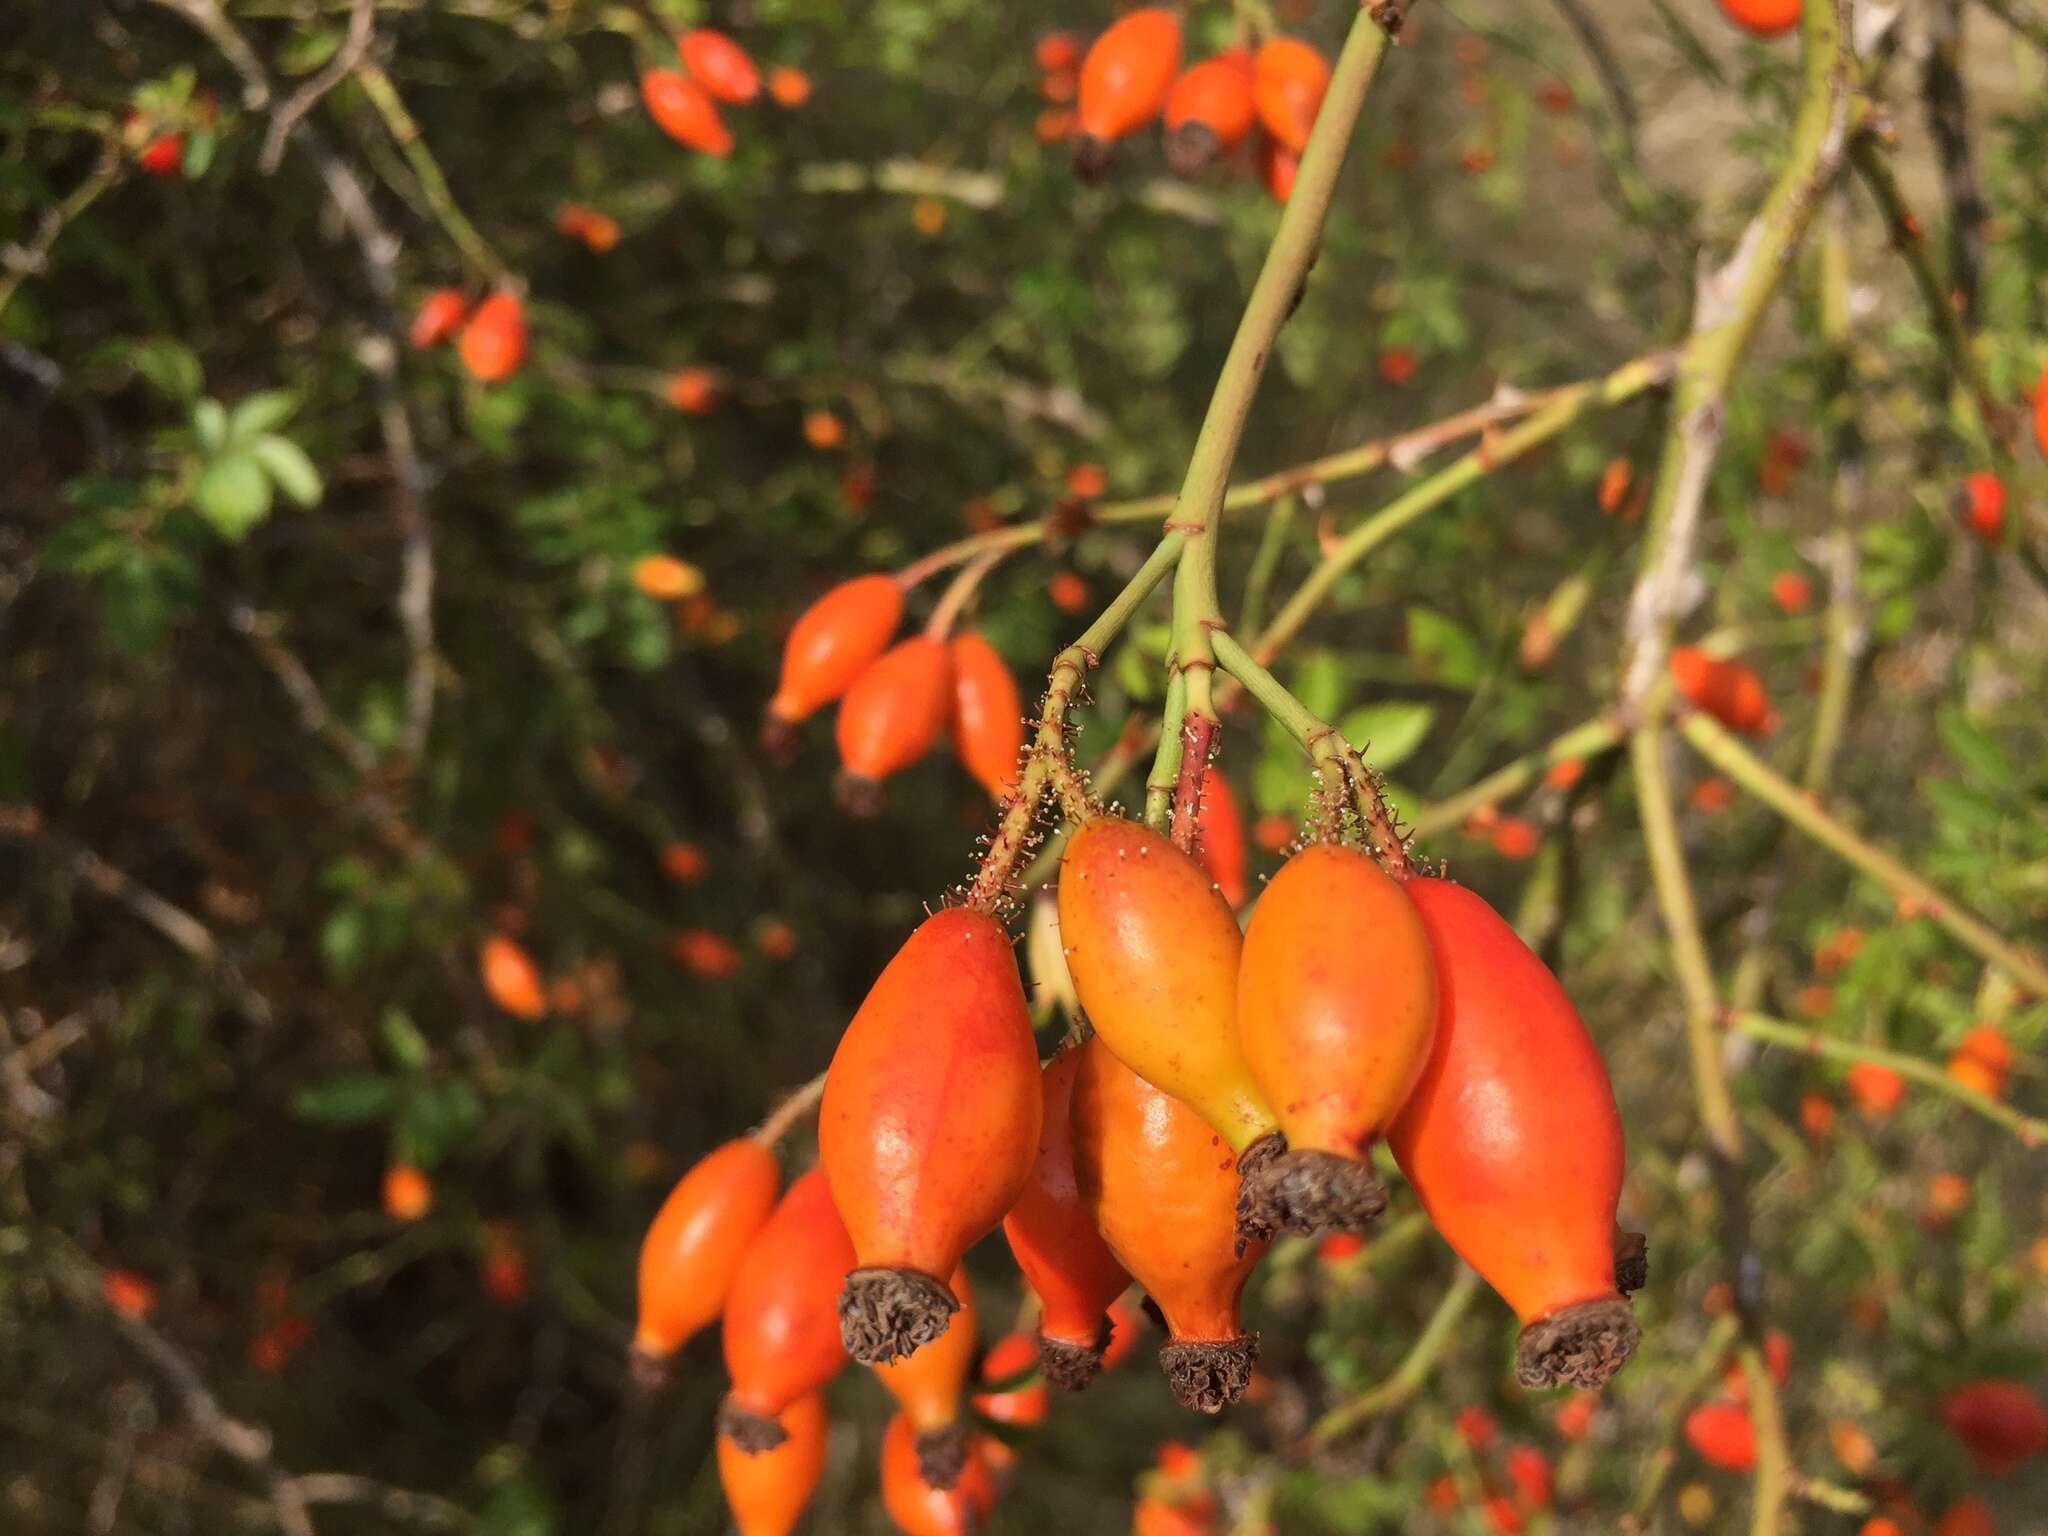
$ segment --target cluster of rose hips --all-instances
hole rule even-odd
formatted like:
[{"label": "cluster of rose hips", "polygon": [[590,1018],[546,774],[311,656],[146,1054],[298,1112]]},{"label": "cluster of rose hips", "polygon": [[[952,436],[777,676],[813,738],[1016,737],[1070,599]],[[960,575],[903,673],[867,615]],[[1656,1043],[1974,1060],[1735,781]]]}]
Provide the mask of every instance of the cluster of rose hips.
[{"label": "cluster of rose hips", "polygon": [[[1642,1241],[1616,1228],[1624,1149],[1613,1093],[1597,1049],[1555,977],[1490,906],[1463,887],[1353,848],[1331,816],[1266,886],[1244,928],[1208,870],[1161,831],[1095,810],[1071,832],[1059,863],[1056,944],[1032,949],[1047,986],[1069,986],[1091,1026],[1042,1064],[1011,938],[997,912],[968,901],[923,921],[881,973],[843,1035],[822,1084],[818,1164],[777,1201],[775,1160],[761,1140],[731,1142],[691,1170],[662,1209],[641,1253],[639,1355],[657,1360],[721,1313],[731,1388],[720,1416],[720,1458],[736,1508],[797,1483],[772,1457],[818,1458],[815,1395],[850,1358],[873,1367],[902,1409],[884,1452],[885,1500],[906,1530],[960,1528],[907,1517],[897,1505],[931,1499],[962,1515],[992,1493],[987,1455],[963,1408],[975,1350],[965,1251],[1000,1224],[1037,1309],[1037,1365],[1051,1385],[1079,1390],[1101,1369],[1111,1307],[1135,1281],[1167,1330],[1159,1362],[1180,1402],[1212,1414],[1247,1391],[1258,1349],[1239,1312],[1244,1284],[1277,1233],[1359,1232],[1386,1206],[1370,1155],[1382,1138],[1439,1231],[1521,1318],[1515,1373],[1522,1385],[1599,1387],[1629,1358],[1640,1335],[1627,1294],[1642,1283]],[[888,644],[902,609],[898,582],[865,576],[826,594],[792,632],[771,719],[785,725],[888,666]]]},{"label": "cluster of rose hips", "polygon": [[[764,89],[762,73],[746,50],[728,35],[708,27],[685,32],[676,42],[681,69],[650,68],[641,75],[640,94],[651,118],[664,132],[684,146],[718,159],[730,155],[735,142],[719,111],[720,104],[742,106],[754,102]],[[809,97],[812,85],[804,71],[788,65],[769,70],[765,86],[770,99],[786,109],[801,106]]]},{"label": "cluster of rose hips", "polygon": [[1330,78],[1329,63],[1317,48],[1295,37],[1273,36],[1255,47],[1238,44],[1182,69],[1182,21],[1173,10],[1150,6],[1123,15],[1084,50],[1070,33],[1052,33],[1038,42],[1035,58],[1043,73],[1042,94],[1057,103],[1073,100],[1072,111],[1057,106],[1041,116],[1037,130],[1042,140],[1072,137],[1075,167],[1086,180],[1098,180],[1109,168],[1113,145],[1158,120],[1168,167],[1183,179],[1198,176],[1212,163],[1233,161],[1241,149],[1250,149],[1260,177],[1274,198],[1285,202]]},{"label": "cluster of rose hips", "polygon": [[838,802],[851,814],[870,815],[879,808],[882,782],[919,761],[948,733],[962,765],[999,801],[1013,781],[1024,736],[1021,699],[1008,666],[985,638],[971,630],[949,635],[944,605],[924,631],[892,644],[904,609],[904,584],[894,575],[874,574],[840,583],[811,605],[793,626],[785,646],[779,685],[767,708],[764,740],[780,756],[793,746],[795,728],[827,704],[838,703],[835,731],[842,768],[836,787]]}]

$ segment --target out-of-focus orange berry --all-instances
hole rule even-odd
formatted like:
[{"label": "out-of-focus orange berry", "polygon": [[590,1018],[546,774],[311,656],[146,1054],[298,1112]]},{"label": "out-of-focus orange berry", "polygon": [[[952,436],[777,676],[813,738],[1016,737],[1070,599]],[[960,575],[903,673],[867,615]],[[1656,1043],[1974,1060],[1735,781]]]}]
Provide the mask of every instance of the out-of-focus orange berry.
[{"label": "out-of-focus orange berry", "polygon": [[944,230],[948,217],[946,207],[936,199],[926,197],[916,199],[912,206],[912,223],[917,232],[929,238],[935,237]]},{"label": "out-of-focus orange berry", "polygon": [[1822,976],[1830,976],[1840,971],[1853,959],[1864,943],[1865,935],[1861,929],[1850,927],[1837,930],[1817,945],[1814,954],[1815,969]]},{"label": "out-of-focus orange berry", "polygon": [[395,1220],[409,1222],[419,1220],[431,1210],[434,1202],[434,1189],[431,1179],[418,1167],[404,1163],[395,1163],[386,1169],[383,1181],[382,1198],[385,1212]]},{"label": "out-of-focus orange berry", "polygon": [[1793,615],[1803,613],[1809,608],[1812,598],[1811,584],[1807,577],[1797,571],[1786,570],[1775,573],[1770,585],[1772,599],[1785,613]]},{"label": "out-of-focus orange berry", "polygon": [[137,1321],[145,1318],[154,1310],[158,1296],[158,1288],[154,1283],[136,1271],[128,1269],[111,1269],[102,1274],[102,1296],[109,1308],[122,1317]]},{"label": "out-of-focus orange berry", "polygon": [[1946,1063],[1946,1073],[1955,1081],[1994,1098],[2002,1096],[2006,1079],[2013,1062],[2012,1048],[1995,1025],[1979,1024],[1968,1030]]},{"label": "out-of-focus orange berry", "polygon": [[773,962],[785,961],[795,954],[798,940],[793,929],[785,922],[776,918],[767,918],[758,923],[754,930],[754,940],[756,947],[763,957]]},{"label": "out-of-focus orange berry", "polygon": [[1871,1118],[1882,1119],[1892,1114],[1903,1100],[1906,1090],[1905,1079],[1893,1069],[1874,1062],[1857,1062],[1848,1069],[1846,1082],[1850,1095],[1862,1113]]},{"label": "out-of-focus orange berry", "polygon": [[1455,1432],[1468,1447],[1476,1451],[1486,1449],[1497,1438],[1498,1426],[1492,1415],[1482,1406],[1473,1403],[1460,1410],[1454,1422]]},{"label": "out-of-focus orange berry", "polygon": [[1582,759],[1570,758],[1554,763],[1546,770],[1543,781],[1547,787],[1558,790],[1568,790],[1577,784],[1583,776],[1585,764]]},{"label": "out-of-focus orange berry", "polygon": [[668,844],[661,850],[660,863],[664,874],[672,880],[685,884],[697,882],[708,870],[708,860],[702,849],[693,843],[685,841],[676,841]]},{"label": "out-of-focus orange berry", "polygon": [[1340,1264],[1365,1251],[1366,1239],[1356,1233],[1344,1232],[1333,1232],[1322,1237],[1317,1247],[1317,1259],[1324,1264]]},{"label": "out-of-focus orange berry", "polygon": [[1705,814],[1718,814],[1727,810],[1734,800],[1734,786],[1725,778],[1716,775],[1703,778],[1694,783],[1689,792],[1689,799],[1694,808]]},{"label": "out-of-focus orange berry", "polygon": [[1598,1407],[1597,1394],[1575,1391],[1558,1405],[1553,1422],[1558,1434],[1566,1440],[1581,1440],[1589,1431]]},{"label": "out-of-focus orange berry", "polygon": [[540,972],[524,948],[500,932],[487,938],[479,951],[479,971],[486,992],[501,1009],[521,1019],[537,1020],[546,1013],[546,1000]]},{"label": "out-of-focus orange berry", "polygon": [[1611,515],[1620,509],[1626,498],[1633,480],[1633,468],[1628,459],[1617,457],[1609,460],[1603,470],[1596,495],[1597,504],[1601,513]]},{"label": "out-of-focus orange berry", "polygon": [[1853,1476],[1860,1477],[1867,1473],[1876,1462],[1877,1452],[1871,1436],[1852,1420],[1836,1419],[1827,1424],[1827,1435],[1832,1452],[1839,1463]]},{"label": "out-of-focus orange berry", "polygon": [[1532,857],[1541,844],[1540,830],[1527,820],[1517,817],[1505,817],[1494,825],[1490,839],[1495,852],[1504,858],[1519,861]]},{"label": "out-of-focus orange berry", "polygon": [[1795,1010],[1804,1018],[1821,1018],[1830,1013],[1834,1006],[1834,990],[1824,985],[1813,984],[1800,988],[1794,999]]},{"label": "out-of-focus orange berry", "polygon": [[805,414],[802,425],[804,439],[811,447],[821,450],[830,450],[841,446],[846,441],[846,428],[838,416],[826,409],[816,408]]},{"label": "out-of-focus orange berry", "polygon": [[1380,378],[1388,384],[1397,385],[1404,384],[1413,378],[1418,368],[1418,360],[1412,349],[1405,347],[1393,347],[1382,351],[1377,360],[1377,370]]},{"label": "out-of-focus orange berry", "polygon": [[794,66],[782,65],[771,69],[766,76],[766,90],[771,100],[777,105],[786,109],[794,109],[805,104],[811,96],[813,88],[811,80],[806,72]]},{"label": "out-of-focus orange berry", "polygon": [[696,365],[679,369],[670,376],[663,388],[664,399],[681,413],[692,415],[706,414],[715,407],[718,397],[717,379],[711,370]]},{"label": "out-of-focus orange berry", "polygon": [[1086,582],[1078,573],[1071,571],[1062,571],[1055,574],[1048,583],[1048,596],[1056,608],[1065,613],[1077,613],[1084,608],[1088,600],[1088,590]]},{"label": "out-of-focus orange berry", "polygon": [[486,1294],[501,1305],[514,1308],[523,1303],[529,1293],[530,1281],[523,1247],[516,1229],[504,1222],[494,1222],[487,1231],[480,1267],[480,1278]]},{"label": "out-of-focus orange berry", "polygon": [[739,969],[741,962],[740,952],[727,938],[707,930],[692,929],[675,936],[671,946],[673,955],[692,975],[705,980],[720,980],[728,978]]},{"label": "out-of-focus orange berry", "polygon": [[703,590],[706,582],[702,571],[691,563],[667,554],[650,554],[637,559],[631,569],[632,584],[644,595],[659,600],[672,601],[690,597]]},{"label": "out-of-focus orange berry", "polygon": [[1809,1092],[1802,1096],[1799,1108],[1799,1116],[1802,1127],[1811,1138],[1818,1140],[1825,1139],[1832,1134],[1835,1125],[1836,1111],[1832,1101],[1819,1092]]},{"label": "out-of-focus orange berry", "polygon": [[1077,121],[1076,115],[1072,110],[1060,107],[1052,107],[1038,113],[1034,121],[1034,137],[1040,144],[1053,145],[1063,143],[1073,135]]},{"label": "out-of-focus orange berry", "polygon": [[1930,1177],[1927,1184],[1923,1214],[1931,1226],[1945,1225],[1967,1208],[1971,1197],[1970,1181],[1962,1175],[1946,1170]]},{"label": "out-of-focus orange berry", "polygon": [[1273,853],[1283,853],[1295,839],[1297,823],[1292,818],[1276,813],[1271,813],[1258,818],[1254,826],[1254,839],[1260,848]]}]

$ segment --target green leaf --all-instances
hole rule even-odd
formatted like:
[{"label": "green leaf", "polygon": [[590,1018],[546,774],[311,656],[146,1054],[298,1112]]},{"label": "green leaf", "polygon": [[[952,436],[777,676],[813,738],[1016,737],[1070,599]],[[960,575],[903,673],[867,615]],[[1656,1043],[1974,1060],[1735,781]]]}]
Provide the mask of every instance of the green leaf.
[{"label": "green leaf", "polygon": [[215,159],[220,141],[216,129],[200,128],[187,135],[181,162],[181,173],[187,181],[196,181],[203,177]]},{"label": "green leaf", "polygon": [[359,969],[367,952],[370,937],[368,916],[362,907],[350,906],[336,910],[323,926],[319,938],[319,945],[329,972],[338,979],[347,980]]},{"label": "green leaf", "polygon": [[1341,707],[1347,687],[1345,668],[1335,654],[1326,649],[1309,654],[1295,669],[1290,682],[1292,692],[1310,712],[1326,720],[1336,714]]},{"label": "green leaf", "polygon": [[263,391],[247,397],[233,408],[228,420],[228,434],[237,441],[255,438],[272,431],[290,417],[297,405],[296,399],[285,391]]},{"label": "green leaf", "polygon": [[338,50],[344,34],[340,28],[323,26],[298,30],[283,43],[276,55],[276,66],[281,73],[291,76],[308,75],[319,69]]},{"label": "green leaf", "polygon": [[157,391],[175,400],[189,400],[197,396],[203,384],[202,366],[196,354],[182,342],[168,338],[157,338],[135,344],[127,353],[127,362]]},{"label": "green leaf", "polygon": [[2018,777],[2009,759],[1990,733],[1966,717],[1960,709],[1950,708],[1942,711],[1938,719],[1938,728],[1941,739],[1950,756],[1982,786],[2006,789],[2017,787]]},{"label": "green leaf", "polygon": [[290,499],[302,507],[311,507],[318,503],[323,491],[322,480],[310,457],[295,443],[281,436],[267,435],[248,443],[248,450],[262,466],[271,480]]},{"label": "green leaf", "polygon": [[1411,606],[1407,615],[1407,638],[1410,655],[1428,679],[1445,687],[1468,689],[1477,685],[1483,674],[1483,653],[1477,641],[1462,627],[1447,617],[1425,608]]},{"label": "green leaf", "polygon": [[425,1038],[404,1010],[395,1007],[386,1009],[380,1020],[380,1030],[386,1052],[396,1066],[411,1073],[426,1068],[430,1059],[430,1048]]},{"label": "green leaf", "polygon": [[208,455],[217,454],[225,447],[228,435],[228,420],[225,408],[218,400],[207,398],[195,402],[191,415],[192,428],[201,449]]},{"label": "green leaf", "polygon": [[388,1079],[372,1073],[342,1073],[301,1089],[293,1097],[294,1113],[301,1119],[332,1125],[357,1125],[377,1120],[388,1114],[395,1100],[394,1086]]},{"label": "green leaf", "polygon": [[213,461],[203,472],[193,493],[199,513],[226,539],[236,543],[267,516],[272,503],[271,482],[255,457],[245,453],[231,453]]},{"label": "green leaf", "polygon": [[1421,702],[1403,701],[1364,707],[1343,719],[1341,733],[1363,754],[1369,766],[1384,771],[1397,766],[1408,758],[1425,739],[1437,713],[1436,706]]}]

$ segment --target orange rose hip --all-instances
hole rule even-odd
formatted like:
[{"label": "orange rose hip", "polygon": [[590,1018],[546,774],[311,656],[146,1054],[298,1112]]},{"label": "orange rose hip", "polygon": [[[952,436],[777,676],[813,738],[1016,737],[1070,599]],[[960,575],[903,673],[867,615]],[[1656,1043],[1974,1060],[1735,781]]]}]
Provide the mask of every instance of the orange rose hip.
[{"label": "orange rose hip", "polygon": [[784,1437],[772,1450],[752,1455],[743,1450],[723,1435],[717,1442],[717,1462],[723,1489],[739,1536],[791,1536],[817,1486],[825,1464],[830,1427],[823,1395],[815,1392],[795,1400],[774,1421]]},{"label": "orange rose hip", "polygon": [[841,704],[834,730],[843,768],[834,790],[841,808],[855,816],[870,816],[880,810],[882,781],[920,761],[944,732],[952,704],[952,657],[945,642],[919,634],[896,645],[859,676]]},{"label": "orange rose hip", "polygon": [[674,1187],[652,1221],[640,1251],[637,1277],[638,1311],[633,1349],[638,1360],[657,1361],[670,1355],[719,1315],[748,1247],[774,1208],[780,1176],[773,1152],[749,1136],[723,1143],[695,1164]]},{"label": "orange rose hip", "polygon": [[856,1250],[858,1267],[849,1275],[838,1308],[847,1351],[868,1364],[898,1359],[945,1332],[957,1303],[946,1284],[968,1246],[1001,1221],[1030,1177],[1041,1127],[1043,1093],[1028,1009],[1008,935],[992,917],[968,907],[941,910],[918,927],[884,969],[844,1033],[828,1070],[819,1117],[820,1155]]},{"label": "orange rose hip", "polygon": [[1296,853],[1267,885],[1247,929],[1238,981],[1238,1034],[1246,1060],[1280,1120],[1289,1150],[1261,1173],[1286,1205],[1317,1226],[1359,1231],[1385,1208],[1385,1196],[1367,1161],[1371,1146],[1399,1110],[1421,1075],[1436,1030],[1438,1001],[1435,964],[1421,919],[1404,890],[1366,854],[1334,843]]},{"label": "orange rose hip", "polygon": [[872,1368],[913,1428],[920,1475],[932,1487],[943,1491],[955,1487],[965,1466],[971,1443],[972,1421],[962,1410],[976,1350],[976,1313],[971,1289],[964,1267],[955,1270],[949,1287],[961,1310],[944,1334],[897,1361],[874,1364]]},{"label": "orange rose hip", "polygon": [[1516,1378],[1523,1386],[1600,1386],[1625,1363],[1640,1337],[1635,1317],[1616,1286],[1615,1217],[1623,1175],[1623,1133],[1605,1067],[1585,1027],[1553,975],[1495,911],[1474,893],[1442,879],[1416,878],[1404,887],[1428,935],[1438,977],[1437,1035],[1419,1083],[1388,1131],[1388,1143],[1435,1225],[1455,1250],[1508,1302],[1524,1325],[1517,1351]]},{"label": "orange rose hip", "polygon": [[770,750],[778,753],[793,744],[794,726],[826,704],[840,698],[885,651],[900,622],[903,609],[903,590],[893,575],[873,574],[838,584],[814,602],[797,620],[784,644],[779,685],[768,706],[763,738]]}]

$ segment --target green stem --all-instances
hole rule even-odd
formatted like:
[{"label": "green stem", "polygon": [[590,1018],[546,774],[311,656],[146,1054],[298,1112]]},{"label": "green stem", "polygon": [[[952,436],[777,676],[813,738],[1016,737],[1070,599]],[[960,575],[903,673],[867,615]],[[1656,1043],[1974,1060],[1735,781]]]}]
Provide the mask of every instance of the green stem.
[{"label": "green stem", "polygon": [[1626,732],[1610,717],[1598,717],[1571,728],[1542,747],[1517,758],[1462,791],[1418,810],[1411,829],[1418,838],[1462,824],[1471,813],[1519,792],[1555,763],[1589,757],[1619,745]]},{"label": "green stem", "polygon": [[1152,767],[1146,782],[1144,818],[1148,827],[1163,834],[1170,826],[1172,802],[1184,746],[1181,730],[1165,728],[1165,722],[1182,720],[1186,711],[1187,678],[1183,669],[1171,668],[1168,675],[1162,709],[1162,723]]},{"label": "green stem", "polygon": [[419,128],[385,71],[378,65],[366,62],[358,67],[356,77],[418,181],[432,213],[477,275],[497,287],[508,282],[508,270],[457,203],[441,168],[424,141]]},{"label": "green stem", "polygon": [[2048,1121],[2025,1113],[1950,1076],[1943,1065],[1916,1056],[1829,1035],[1753,1012],[1741,1011],[1727,1017],[1728,1026],[1752,1038],[1805,1053],[1844,1061],[1873,1063],[1948,1095],[2016,1136],[2027,1147],[2036,1147],[2048,1139]]},{"label": "green stem", "polygon": [[1817,802],[1746,749],[1710,717],[1694,712],[1680,721],[1679,730],[1693,747],[1734,781],[1787,819],[1794,827],[1923,912],[1981,958],[2005,971],[2016,984],[2037,996],[2048,997],[2048,970],[2036,956],[2021,950],[1891,854],[1860,837],[1820,807]]},{"label": "green stem", "polygon": [[19,288],[31,274],[44,270],[50,252],[66,227],[88,210],[110,188],[120,180],[122,173],[118,135],[111,135],[103,141],[100,163],[65,198],[44,213],[36,233],[0,276],[0,314],[4,314]]},{"label": "green stem", "polygon": [[1850,280],[1844,214],[1839,197],[1823,227],[1820,251],[1820,328],[1828,349],[1827,380],[1833,425],[1831,447],[1834,475],[1824,559],[1827,590],[1821,682],[1802,780],[1808,792],[1818,793],[1827,781],[1846,726],[1855,670],[1865,643],[1864,623],[1857,592],[1858,560],[1856,525],[1862,504],[1866,473],[1848,352],[1851,326],[1849,298]]},{"label": "green stem", "polygon": [[1284,552],[1296,505],[1296,498],[1290,493],[1277,498],[1265,523],[1258,548],[1247,574],[1245,591],[1238,621],[1239,632],[1255,635],[1263,618],[1267,594]]},{"label": "green stem", "polygon": [[1402,1407],[1420,1392],[1440,1359],[1457,1335],[1465,1315],[1480,1292],[1479,1276],[1470,1267],[1461,1264],[1430,1318],[1396,1368],[1384,1381],[1347,1403],[1327,1411],[1314,1423],[1303,1445],[1307,1451],[1316,1452],[1374,1418]]},{"label": "green stem", "polygon": [[1228,480],[1258,388],[1279,331],[1298,299],[1321,236],[1333,191],[1362,107],[1389,42],[1387,26],[1399,28],[1399,4],[1359,9],[1340,54],[1301,161],[1298,176],[1244,310],[1208,406],[1168,528],[1183,534],[1187,546],[1176,578],[1170,666],[1187,675],[1182,713],[1165,721],[1168,735],[1183,737],[1174,798],[1175,837],[1190,840],[1209,748],[1219,722],[1211,691],[1215,659],[1210,635],[1224,626],[1217,581],[1217,544]]}]

